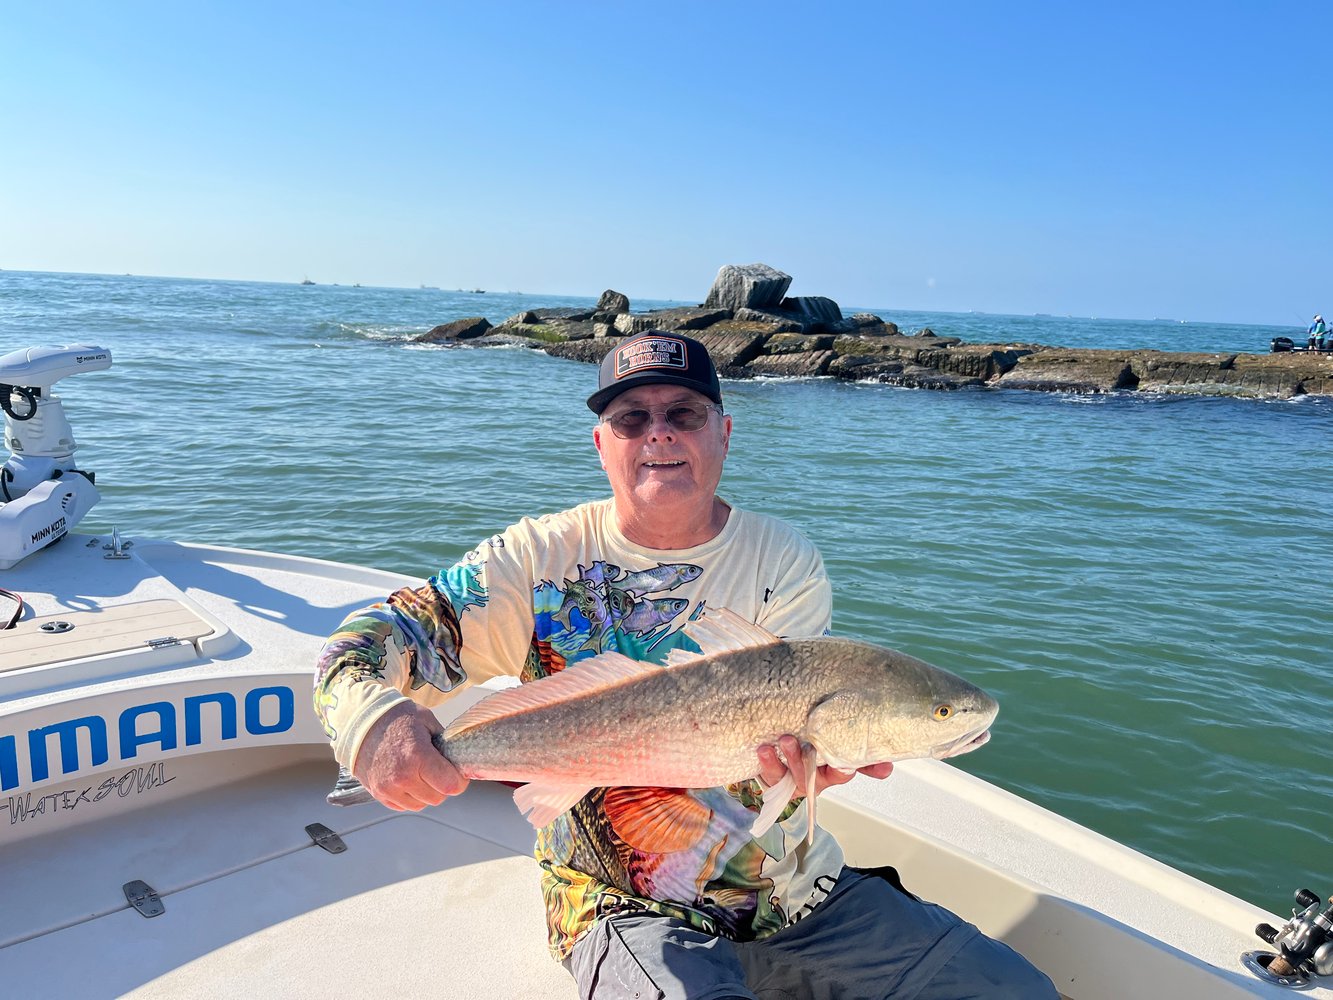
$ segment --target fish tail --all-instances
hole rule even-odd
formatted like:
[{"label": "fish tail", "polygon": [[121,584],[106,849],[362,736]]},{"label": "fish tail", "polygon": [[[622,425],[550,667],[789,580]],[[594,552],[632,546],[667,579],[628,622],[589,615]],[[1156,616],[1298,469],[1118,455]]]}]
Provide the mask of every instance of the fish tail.
[{"label": "fish tail", "polygon": [[326,800],[329,804],[339,806],[352,806],[375,800],[371,794],[348,770],[339,766],[338,777],[334,786],[326,796]]}]

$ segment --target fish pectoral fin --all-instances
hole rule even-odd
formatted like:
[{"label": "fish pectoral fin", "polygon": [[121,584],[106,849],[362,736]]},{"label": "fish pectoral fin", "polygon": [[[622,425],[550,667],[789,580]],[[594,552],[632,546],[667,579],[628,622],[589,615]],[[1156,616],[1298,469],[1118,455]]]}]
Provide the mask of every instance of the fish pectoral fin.
[{"label": "fish pectoral fin", "polygon": [[778,783],[765,789],[763,793],[763,805],[750,830],[751,836],[757,838],[766,833],[777,821],[783,811],[796,794],[796,783],[793,775],[789,771]]},{"label": "fish pectoral fin", "polygon": [[592,790],[592,786],[580,785],[529,783],[516,789],[513,796],[516,804],[521,812],[535,828],[541,829],[570,809]]}]

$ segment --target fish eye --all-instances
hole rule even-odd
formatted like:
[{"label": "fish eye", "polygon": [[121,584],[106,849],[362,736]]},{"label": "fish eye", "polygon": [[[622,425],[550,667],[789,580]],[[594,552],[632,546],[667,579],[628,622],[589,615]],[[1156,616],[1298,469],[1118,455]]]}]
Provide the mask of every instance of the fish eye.
[{"label": "fish eye", "polygon": [[936,720],[943,721],[951,717],[953,713],[953,709],[951,705],[947,703],[942,703],[934,707],[933,716]]}]

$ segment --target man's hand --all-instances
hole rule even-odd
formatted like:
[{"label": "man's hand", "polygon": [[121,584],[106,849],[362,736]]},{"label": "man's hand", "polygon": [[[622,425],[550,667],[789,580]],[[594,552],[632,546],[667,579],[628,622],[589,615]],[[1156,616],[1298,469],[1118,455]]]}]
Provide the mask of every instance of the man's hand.
[{"label": "man's hand", "polygon": [[442,728],[432,713],[410,701],[396,706],[379,719],[367,734],[358,752],[353,771],[355,776],[385,806],[398,811],[416,811],[442,802],[446,797],[459,794],[466,788],[468,781],[431,743],[431,736]]},{"label": "man's hand", "polygon": [[[790,771],[795,781],[797,795],[805,795],[807,777],[799,739],[791,734],[780,737],[776,746],[768,745],[759,748],[758,753],[760,764],[759,780],[765,785],[771,787],[779,782]],[[886,778],[894,769],[891,761],[867,766],[851,772],[845,772],[828,765],[818,766],[815,783],[815,795],[820,794],[825,788],[846,783],[859,773],[878,779]]]}]

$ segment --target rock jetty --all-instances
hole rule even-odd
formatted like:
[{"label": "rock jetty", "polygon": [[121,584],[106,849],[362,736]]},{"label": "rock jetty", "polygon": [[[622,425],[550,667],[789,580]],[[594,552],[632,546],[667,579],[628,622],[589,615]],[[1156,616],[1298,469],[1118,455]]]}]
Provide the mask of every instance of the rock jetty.
[{"label": "rock jetty", "polygon": [[1080,349],[1025,343],[972,344],[925,329],[904,335],[895,323],[865,312],[845,317],[835,300],[819,296],[787,297],[792,277],[765,264],[723,265],[701,305],[634,313],[625,294],[608,289],[591,309],[528,309],[495,326],[480,316],[445,323],[413,339],[420,342],[477,346],[516,344],[537,348],[558,357],[598,364],[622,337],[650,330],[683,332],[707,345],[723,378],[827,376],[923,389],[999,388],[1078,393],[1144,392],[1277,399],[1306,394],[1333,396],[1333,355],[1298,352],[1269,354],[1169,352],[1156,350]]}]

